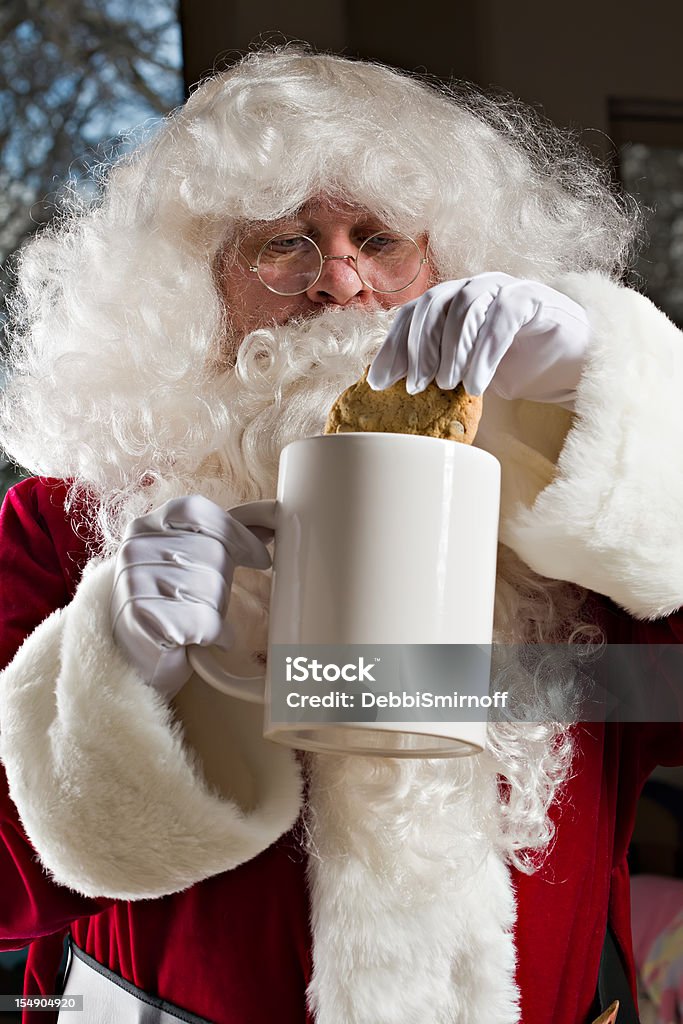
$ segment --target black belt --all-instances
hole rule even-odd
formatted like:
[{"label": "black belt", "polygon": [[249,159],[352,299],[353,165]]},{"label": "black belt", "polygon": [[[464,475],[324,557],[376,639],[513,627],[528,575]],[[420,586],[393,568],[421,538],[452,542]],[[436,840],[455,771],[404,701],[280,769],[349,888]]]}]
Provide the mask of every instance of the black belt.
[{"label": "black belt", "polygon": [[618,1024],[639,1024],[639,1019],[627,977],[623,960],[610,923],[608,921],[601,958],[594,1012],[604,1012],[615,999],[619,999],[619,1009],[617,1019]]}]

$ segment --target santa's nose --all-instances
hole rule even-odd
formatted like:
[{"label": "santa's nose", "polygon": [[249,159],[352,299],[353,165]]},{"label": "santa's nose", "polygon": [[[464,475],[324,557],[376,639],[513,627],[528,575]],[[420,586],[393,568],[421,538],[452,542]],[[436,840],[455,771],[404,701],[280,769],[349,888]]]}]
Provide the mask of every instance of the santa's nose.
[{"label": "santa's nose", "polygon": [[373,291],[362,282],[355,268],[355,255],[347,252],[343,253],[326,255],[323,259],[323,266],[319,279],[307,292],[308,298],[313,302],[319,304],[332,304],[345,305],[351,303],[363,303],[373,301]]}]

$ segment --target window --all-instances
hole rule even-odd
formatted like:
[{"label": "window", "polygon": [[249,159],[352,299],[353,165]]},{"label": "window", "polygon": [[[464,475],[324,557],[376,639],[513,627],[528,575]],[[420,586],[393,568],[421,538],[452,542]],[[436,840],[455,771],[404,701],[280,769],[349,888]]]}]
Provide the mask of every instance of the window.
[{"label": "window", "polygon": [[[159,117],[183,101],[181,34],[175,0],[71,0],[64,4],[27,5],[23,0],[5,0],[0,13],[0,121],[6,126],[0,134],[0,327],[4,318],[4,302],[9,286],[9,259],[23,241],[53,216],[61,188],[88,191],[88,170],[130,145],[130,129]],[[0,459],[0,496],[17,477],[6,461]]]}]

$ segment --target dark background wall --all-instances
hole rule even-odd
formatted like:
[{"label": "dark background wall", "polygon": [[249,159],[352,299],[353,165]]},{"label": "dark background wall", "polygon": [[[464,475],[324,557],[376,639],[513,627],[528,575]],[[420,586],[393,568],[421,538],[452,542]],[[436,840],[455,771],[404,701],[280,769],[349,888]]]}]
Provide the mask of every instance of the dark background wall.
[{"label": "dark background wall", "polygon": [[[635,130],[653,133],[644,123],[661,122],[655,130],[659,142],[679,145],[683,137],[683,65],[680,42],[683,37],[683,2],[672,0],[650,5],[632,0],[576,0],[569,4],[554,4],[548,0],[479,0],[446,4],[431,0],[326,0],[325,4],[291,0],[286,5],[276,0],[181,0],[185,55],[185,74],[188,87],[213,68],[216,58],[229,59],[259,40],[280,34],[289,39],[302,39],[320,48],[378,60],[411,70],[423,70],[442,78],[465,78],[484,86],[495,85],[543,108],[552,121],[595,129],[585,141],[599,149],[607,145],[600,132],[632,136]],[[614,114],[623,122],[614,129]]]}]

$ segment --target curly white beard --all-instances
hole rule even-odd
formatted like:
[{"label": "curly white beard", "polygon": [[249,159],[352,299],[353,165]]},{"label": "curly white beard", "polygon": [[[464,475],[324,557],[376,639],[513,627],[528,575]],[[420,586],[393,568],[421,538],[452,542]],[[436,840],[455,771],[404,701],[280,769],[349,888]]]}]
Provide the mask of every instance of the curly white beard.
[{"label": "curly white beard", "polygon": [[[314,913],[315,975],[309,994],[320,1024],[441,1024],[510,1023],[518,1019],[512,936],[515,913],[509,873],[510,864],[530,873],[542,860],[554,833],[547,813],[571,767],[572,745],[568,729],[547,719],[542,706],[535,724],[489,724],[488,748],[480,755],[450,760],[400,760],[309,755],[304,759],[309,777],[307,832]],[[180,494],[199,491],[227,508],[240,502],[275,495],[279,454],[287,442],[321,433],[329,408],[339,393],[361,375],[383,338],[394,313],[331,309],[303,322],[252,332],[239,348],[236,365],[214,383],[229,417],[212,451],[193,474],[174,474],[133,495],[123,511],[125,520]],[[496,636],[508,642],[547,642],[579,629],[582,594],[577,588],[538,577],[501,546],[495,612]],[[229,614],[239,640],[236,655],[246,663],[265,659],[270,575],[240,568],[235,575]],[[559,692],[572,686],[572,670],[559,655],[554,681]],[[507,686],[528,682],[530,670],[508,665]],[[396,981],[409,976],[407,987]]]}]

